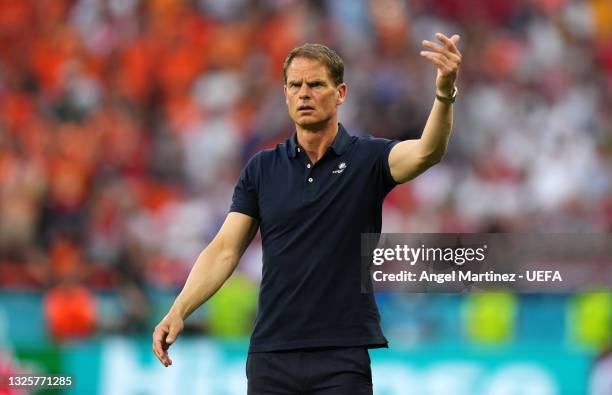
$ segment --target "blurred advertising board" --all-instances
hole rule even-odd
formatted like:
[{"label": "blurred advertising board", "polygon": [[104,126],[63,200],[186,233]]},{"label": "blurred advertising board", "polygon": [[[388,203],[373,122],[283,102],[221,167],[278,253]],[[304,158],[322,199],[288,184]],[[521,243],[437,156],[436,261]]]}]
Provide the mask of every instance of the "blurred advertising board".
[{"label": "blurred advertising board", "polygon": [[[465,343],[430,344],[416,348],[402,349],[394,346],[391,338],[391,349],[371,350],[375,395],[581,395],[586,394],[587,378],[592,356],[584,352],[532,343],[516,343],[486,348]],[[149,339],[133,339],[125,337],[113,337],[94,341],[67,344],[48,351],[55,355],[59,352],[62,373],[72,375],[75,379],[74,388],[56,393],[92,395],[200,394],[223,395],[246,394],[245,362],[247,341],[232,342],[201,338],[182,338],[169,350],[174,365],[165,369],[153,356]]]}]

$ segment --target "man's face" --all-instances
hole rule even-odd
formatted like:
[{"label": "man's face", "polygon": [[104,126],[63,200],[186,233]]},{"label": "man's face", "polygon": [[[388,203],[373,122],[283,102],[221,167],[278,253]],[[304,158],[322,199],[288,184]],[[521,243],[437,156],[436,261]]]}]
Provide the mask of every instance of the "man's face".
[{"label": "man's face", "polygon": [[337,114],[337,108],[344,100],[347,86],[343,83],[335,86],[325,65],[314,59],[299,57],[293,60],[287,70],[287,80],[284,89],[289,115],[296,124],[306,129],[316,130],[326,124],[331,118]]}]

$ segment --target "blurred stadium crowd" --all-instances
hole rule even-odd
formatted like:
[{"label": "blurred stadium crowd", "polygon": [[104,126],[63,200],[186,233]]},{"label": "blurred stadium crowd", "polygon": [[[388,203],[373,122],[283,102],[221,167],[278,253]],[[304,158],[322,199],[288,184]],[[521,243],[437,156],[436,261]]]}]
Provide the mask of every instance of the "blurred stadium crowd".
[{"label": "blurred stadium crowd", "polygon": [[[348,99],[341,109],[341,120],[352,133],[402,139],[419,137],[433,100],[435,74],[432,66],[418,56],[421,41],[437,31],[460,34],[464,63],[461,69],[454,132],[446,159],[410,184],[396,188],[385,203],[384,231],[403,232],[611,232],[612,223],[612,3],[607,0],[436,0],[314,0],[192,0],[0,0],[0,288],[45,290],[45,313],[52,333],[58,337],[92,333],[98,323],[94,290],[118,291],[126,318],[114,330],[146,329],[150,311],[147,288],[175,290],[182,285],[195,258],[216,233],[228,210],[233,187],[242,166],[253,153],[286,139],[293,132],[282,94],[282,63],[289,50],[305,42],[322,42],[337,50],[345,60]],[[248,283],[256,282],[260,273],[260,246],[256,240],[238,268]]]}]

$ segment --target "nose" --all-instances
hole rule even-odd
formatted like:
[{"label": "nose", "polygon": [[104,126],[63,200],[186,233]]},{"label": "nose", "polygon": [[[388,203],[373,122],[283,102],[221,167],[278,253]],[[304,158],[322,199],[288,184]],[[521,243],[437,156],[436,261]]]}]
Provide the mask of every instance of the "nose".
[{"label": "nose", "polygon": [[310,98],[310,86],[309,88],[307,84],[302,84],[298,93],[298,97],[301,99],[305,99]]}]

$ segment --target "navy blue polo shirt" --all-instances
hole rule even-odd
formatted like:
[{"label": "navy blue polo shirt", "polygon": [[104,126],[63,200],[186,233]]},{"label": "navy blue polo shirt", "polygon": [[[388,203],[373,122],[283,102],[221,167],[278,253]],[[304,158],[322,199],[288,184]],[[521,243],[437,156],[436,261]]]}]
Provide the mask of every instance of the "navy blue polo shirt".
[{"label": "navy blue polo shirt", "polygon": [[230,211],[245,214],[259,220],[263,251],[263,268],[257,314],[249,348],[249,352],[259,352],[318,347],[347,346],[387,347],[387,342],[380,327],[380,318],[373,294],[361,292],[360,250],[361,233],[379,233],[381,229],[383,199],[396,184],[391,176],[388,161],[389,151],[398,142],[380,138],[350,136],[340,123],[338,132],[332,144],[316,164],[312,165],[304,151],[297,143],[295,135],[273,149],[258,152],[246,165],[235,188]]}]

